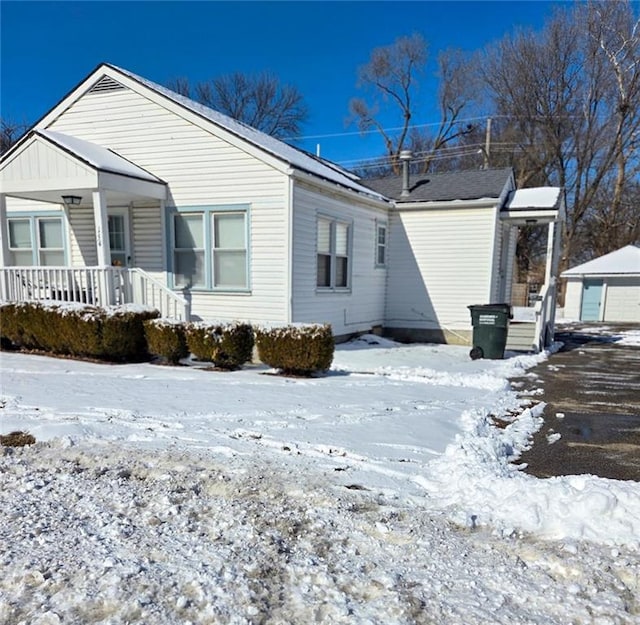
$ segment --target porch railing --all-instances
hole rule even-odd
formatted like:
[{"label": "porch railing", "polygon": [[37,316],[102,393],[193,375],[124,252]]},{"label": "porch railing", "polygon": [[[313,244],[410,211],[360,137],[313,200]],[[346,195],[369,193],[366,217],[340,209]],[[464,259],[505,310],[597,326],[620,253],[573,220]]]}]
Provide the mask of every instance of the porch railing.
[{"label": "porch railing", "polygon": [[535,335],[535,345],[537,351],[541,351],[550,345],[553,341],[555,329],[556,289],[556,279],[552,278],[550,282],[545,284],[542,288],[536,302],[535,309],[536,320]]},{"label": "porch railing", "polygon": [[138,304],[156,308],[163,317],[167,317],[188,320],[190,313],[188,301],[181,295],[176,293],[142,270],[137,268],[107,267],[10,267],[0,268],[0,299],[10,302],[51,300],[83,303],[100,306],[128,304]]}]

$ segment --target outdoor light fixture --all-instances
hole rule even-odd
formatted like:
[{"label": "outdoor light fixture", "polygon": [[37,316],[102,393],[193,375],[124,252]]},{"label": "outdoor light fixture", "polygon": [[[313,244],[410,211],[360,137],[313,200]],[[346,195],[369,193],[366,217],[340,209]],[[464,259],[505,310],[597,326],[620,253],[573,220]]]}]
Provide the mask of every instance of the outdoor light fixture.
[{"label": "outdoor light fixture", "polygon": [[63,195],[62,198],[64,204],[68,206],[75,206],[80,204],[82,199],[81,196],[71,195]]}]

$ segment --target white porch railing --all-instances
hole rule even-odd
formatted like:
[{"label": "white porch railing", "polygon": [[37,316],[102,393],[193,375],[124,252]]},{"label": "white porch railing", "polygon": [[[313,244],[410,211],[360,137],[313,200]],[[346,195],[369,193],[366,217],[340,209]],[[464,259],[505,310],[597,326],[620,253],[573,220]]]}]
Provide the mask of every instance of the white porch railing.
[{"label": "white porch railing", "polygon": [[117,305],[132,303],[156,308],[163,317],[188,320],[190,313],[188,301],[181,295],[176,293],[139,268],[125,268],[108,266],[75,268],[65,267],[10,267],[0,268],[0,299],[9,302],[53,300],[83,303],[100,306]]},{"label": "white porch railing", "polygon": [[553,341],[555,329],[556,289],[556,279],[552,278],[549,282],[542,287],[535,306],[536,323],[535,330],[535,346],[540,352],[550,345]]}]

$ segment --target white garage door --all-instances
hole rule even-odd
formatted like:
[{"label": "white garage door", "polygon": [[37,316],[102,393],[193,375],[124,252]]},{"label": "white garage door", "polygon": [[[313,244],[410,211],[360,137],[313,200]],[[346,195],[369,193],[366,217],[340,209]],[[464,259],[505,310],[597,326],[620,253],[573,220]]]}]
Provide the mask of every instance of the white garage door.
[{"label": "white garage door", "polygon": [[604,321],[617,322],[640,322],[640,277],[608,278],[607,281],[606,304],[604,315]]}]

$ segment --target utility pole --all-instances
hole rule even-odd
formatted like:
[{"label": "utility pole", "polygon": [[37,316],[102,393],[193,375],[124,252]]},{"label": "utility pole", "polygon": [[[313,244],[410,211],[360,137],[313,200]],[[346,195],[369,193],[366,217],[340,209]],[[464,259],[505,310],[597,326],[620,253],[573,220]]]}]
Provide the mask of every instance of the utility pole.
[{"label": "utility pole", "polygon": [[485,141],[484,156],[484,169],[488,169],[490,165],[490,155],[491,133],[491,128],[492,118],[488,116],[487,120]]}]

